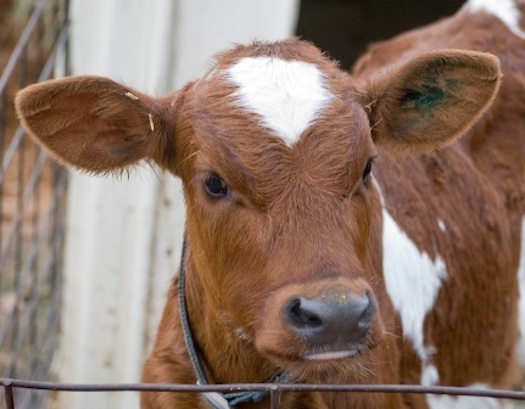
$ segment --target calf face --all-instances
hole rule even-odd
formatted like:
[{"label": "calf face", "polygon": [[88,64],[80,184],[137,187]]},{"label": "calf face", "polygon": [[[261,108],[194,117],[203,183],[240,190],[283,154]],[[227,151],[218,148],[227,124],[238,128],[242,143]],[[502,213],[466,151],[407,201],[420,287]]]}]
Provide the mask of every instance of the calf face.
[{"label": "calf face", "polygon": [[[295,40],[239,46],[218,56],[215,66],[207,75],[164,98],[152,98],[107,79],[89,76],[65,78],[34,85],[19,93],[15,106],[30,136],[62,163],[93,173],[116,172],[145,158],[182,179],[187,209],[188,256],[186,262],[188,308],[191,325],[211,382],[264,381],[280,370],[286,370],[295,381],[394,382],[398,380],[395,318],[384,285],[381,261],[381,203],[371,172],[377,154],[412,154],[432,150],[454,141],[480,116],[493,99],[499,85],[499,64],[495,57],[482,53],[448,50],[423,54],[386,73],[357,82],[309,43]],[[143,374],[147,382],[195,382],[181,339],[173,290],[170,294],[153,353]],[[149,408],[177,402],[178,397],[158,394],[145,402]]]}]

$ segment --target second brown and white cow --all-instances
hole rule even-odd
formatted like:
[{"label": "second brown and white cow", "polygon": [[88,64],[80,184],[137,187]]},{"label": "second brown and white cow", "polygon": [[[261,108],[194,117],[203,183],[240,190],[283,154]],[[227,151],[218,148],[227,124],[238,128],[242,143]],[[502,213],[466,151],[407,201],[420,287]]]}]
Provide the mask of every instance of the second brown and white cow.
[{"label": "second brown and white cow", "polygon": [[[63,163],[93,173],[117,172],[145,158],[182,179],[187,209],[187,250],[180,278],[174,280],[152,352],[144,368],[143,381],[158,383],[196,383],[194,350],[207,383],[263,382],[281,377],[291,382],[313,382],[448,385],[511,388],[517,379],[517,365],[520,241],[524,202],[525,126],[524,39],[518,5],[508,0],[503,15],[501,2],[470,1],[456,16],[375,46],[359,62],[350,76],[310,44],[296,39],[239,46],[218,56],[215,66],[206,76],[163,98],[152,98],[111,80],[97,77],[71,77],[34,85],[21,92],[16,100],[18,112],[29,134]],[[324,394],[308,392],[283,394],[282,407],[298,409],[373,408],[497,408],[496,400],[390,394]],[[209,408],[202,395],[147,392],[142,399],[143,408]],[[268,408],[268,397],[238,404],[243,408]],[[488,112],[500,85],[501,71],[497,57],[479,51],[490,51],[501,58],[504,78],[499,95]]]}]

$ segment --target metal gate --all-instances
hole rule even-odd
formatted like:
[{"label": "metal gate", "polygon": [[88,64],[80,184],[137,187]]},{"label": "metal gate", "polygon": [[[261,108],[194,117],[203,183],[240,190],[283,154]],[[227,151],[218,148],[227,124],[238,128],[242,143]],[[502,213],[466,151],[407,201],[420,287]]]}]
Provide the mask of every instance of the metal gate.
[{"label": "metal gate", "polygon": [[[30,141],[20,127],[13,106],[13,98],[17,91],[25,85],[50,78],[57,70],[62,74],[67,73],[67,0],[34,0],[14,1],[2,1],[0,19],[0,150],[1,155],[0,176],[0,376],[39,380],[53,379],[52,365],[59,327],[64,209],[66,182],[66,172],[49,159],[46,154]],[[44,392],[27,390],[17,395],[17,408],[37,408],[45,406]],[[4,404],[0,398],[0,409]]]}]

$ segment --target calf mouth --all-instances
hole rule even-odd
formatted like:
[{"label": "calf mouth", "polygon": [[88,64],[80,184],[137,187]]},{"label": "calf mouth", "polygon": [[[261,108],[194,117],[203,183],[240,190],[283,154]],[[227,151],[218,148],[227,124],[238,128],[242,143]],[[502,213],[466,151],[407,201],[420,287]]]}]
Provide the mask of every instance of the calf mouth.
[{"label": "calf mouth", "polygon": [[291,382],[312,383],[318,383],[322,384],[331,383],[348,383],[361,382],[373,372],[375,351],[379,345],[379,341],[375,339],[374,334],[370,334],[360,344],[342,344],[308,347],[302,339],[295,339],[287,338],[284,342],[273,345],[271,349],[259,349],[260,353],[280,369],[289,373]]},{"label": "calf mouth", "polygon": [[342,383],[359,383],[365,381],[373,372],[373,349],[363,345],[362,347],[350,349],[334,349],[310,351],[293,357],[289,356],[285,358],[274,355],[271,359],[281,369],[289,373],[291,382],[324,384],[329,383],[337,384]]},{"label": "calf mouth", "polygon": [[340,360],[348,358],[353,358],[357,356],[362,353],[365,348],[363,347],[354,347],[352,348],[335,349],[327,348],[324,351],[323,348],[318,348],[314,350],[309,351],[301,356],[301,359],[305,361],[329,361]]}]

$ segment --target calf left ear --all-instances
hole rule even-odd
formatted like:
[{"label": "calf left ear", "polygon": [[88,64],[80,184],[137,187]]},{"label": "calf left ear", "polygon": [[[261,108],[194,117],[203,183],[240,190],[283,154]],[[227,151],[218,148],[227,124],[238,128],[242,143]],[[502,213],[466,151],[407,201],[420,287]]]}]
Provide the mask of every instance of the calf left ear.
[{"label": "calf left ear", "polygon": [[369,111],[374,140],[378,146],[394,153],[423,152],[441,147],[463,135],[491,104],[498,90],[501,78],[499,61],[493,54],[459,50],[443,50],[431,52],[418,56],[399,68],[394,74],[384,75],[368,83]]},{"label": "calf left ear", "polygon": [[147,96],[106,78],[91,76],[78,76],[54,80],[32,85],[20,91],[15,100],[17,112],[26,130],[33,140],[44,147],[61,163],[94,173],[104,173],[121,169],[142,159],[150,159],[162,164],[166,160],[160,155],[168,153],[174,156],[174,126],[170,123],[175,117],[172,106],[166,99],[151,98]]}]

